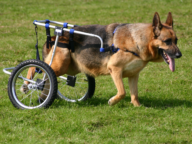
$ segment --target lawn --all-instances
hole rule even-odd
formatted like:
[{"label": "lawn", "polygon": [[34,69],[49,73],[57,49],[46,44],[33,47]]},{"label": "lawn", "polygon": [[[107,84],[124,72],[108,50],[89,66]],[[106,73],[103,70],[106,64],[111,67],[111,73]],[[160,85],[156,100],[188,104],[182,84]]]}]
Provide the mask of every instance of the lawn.
[{"label": "lawn", "polygon": [[[86,144],[91,143],[95,144],[100,143],[127,143],[125,144],[152,143],[173,144],[178,143],[185,144],[192,143],[192,80],[191,76],[192,58],[192,52],[191,48],[192,44],[192,4],[191,0],[131,0],[127,1],[123,0],[64,0],[51,1],[29,0],[0,0],[0,65],[1,69],[0,78],[0,143],[49,143],[84,143]],[[46,109],[23,110],[17,109],[12,105],[8,97],[7,88],[9,75],[3,73],[3,68],[11,67],[15,66],[21,62],[30,59],[35,59],[35,48],[36,40],[33,22],[35,20],[43,20],[47,19],[79,25],[96,24],[104,25],[112,23],[151,23],[153,16],[156,11],[160,14],[162,23],[166,20],[168,12],[172,12],[174,23],[174,29],[179,40],[178,45],[183,55],[181,58],[176,60],[176,72],[171,72],[166,63],[149,63],[145,69],[140,73],[139,84],[139,99],[142,106],[138,107],[134,107],[130,102],[130,97],[128,84],[128,80],[124,78],[124,82],[126,89],[126,98],[113,107],[108,105],[108,99],[116,94],[116,89],[110,76],[102,76],[96,78],[96,88],[94,96],[85,102],[71,103],[61,100],[56,99],[50,108]],[[39,26],[39,47],[41,51],[46,38],[45,28]]]}]

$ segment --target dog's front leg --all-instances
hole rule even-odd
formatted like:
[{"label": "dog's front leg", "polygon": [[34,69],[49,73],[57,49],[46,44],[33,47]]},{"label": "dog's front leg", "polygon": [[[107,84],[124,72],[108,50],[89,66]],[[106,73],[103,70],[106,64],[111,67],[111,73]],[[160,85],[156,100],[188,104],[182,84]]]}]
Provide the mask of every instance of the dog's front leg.
[{"label": "dog's front leg", "polygon": [[131,77],[129,77],[129,85],[131,97],[131,103],[135,106],[140,106],[140,104],[138,98],[138,85],[137,87],[138,82],[139,74],[136,75]]},{"label": "dog's front leg", "polygon": [[122,69],[117,67],[111,67],[113,68],[109,68],[110,73],[114,82],[118,92],[117,93],[116,95],[111,98],[108,102],[108,104],[112,106],[113,105],[114,105],[120,101],[120,100],[124,98],[126,94],[123,83],[122,78]]}]

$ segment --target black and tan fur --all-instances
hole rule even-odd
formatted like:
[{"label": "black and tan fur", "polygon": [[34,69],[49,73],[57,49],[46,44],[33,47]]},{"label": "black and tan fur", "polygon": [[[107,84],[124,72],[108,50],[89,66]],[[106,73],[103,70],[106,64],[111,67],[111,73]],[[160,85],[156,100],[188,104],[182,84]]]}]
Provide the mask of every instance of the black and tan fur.
[{"label": "black and tan fur", "polygon": [[[94,77],[101,75],[111,75],[117,89],[117,94],[108,101],[109,105],[113,105],[117,103],[124,98],[126,94],[122,79],[128,77],[129,81],[129,85],[131,97],[131,101],[135,107],[140,105],[138,98],[138,90],[137,85],[140,71],[146,66],[148,62],[160,62],[164,60],[169,63],[167,56],[172,59],[172,63],[174,62],[174,58],[178,58],[181,57],[181,53],[176,45],[177,39],[176,35],[173,29],[173,21],[171,13],[169,13],[167,18],[166,23],[162,24],[159,17],[158,13],[154,13],[153,22],[150,24],[139,23],[135,24],[110,24],[105,26],[97,25],[92,25],[76,27],[73,29],[80,31],[91,33],[98,35],[103,39],[104,44],[104,48],[109,47],[113,44],[120,49],[117,53],[107,52],[99,52],[100,42],[97,38],[75,34],[74,36],[75,52],[73,53],[67,48],[63,48],[57,47],[55,55],[53,62],[51,66],[55,72],[57,77],[64,74],[74,75],[78,73],[85,73]],[[49,64],[51,59],[53,47],[48,49],[47,49],[45,43],[43,53],[44,61]],[[65,31],[64,36],[59,38],[59,42],[69,44],[69,33]],[[174,72],[174,63],[170,69]],[[116,27],[115,35],[112,33]],[[52,37],[52,41],[54,41],[56,37]],[[132,52],[136,53],[138,56],[134,55]],[[132,51],[128,52],[126,50]]]}]

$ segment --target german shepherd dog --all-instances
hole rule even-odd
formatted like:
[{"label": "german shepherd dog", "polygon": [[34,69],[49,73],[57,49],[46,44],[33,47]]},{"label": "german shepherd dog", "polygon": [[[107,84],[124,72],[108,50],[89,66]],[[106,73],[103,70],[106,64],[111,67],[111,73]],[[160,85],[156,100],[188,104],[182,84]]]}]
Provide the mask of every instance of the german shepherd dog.
[{"label": "german shepherd dog", "polygon": [[[132,24],[119,24],[115,23],[104,26],[98,25],[89,25],[76,27],[73,29],[80,31],[91,33],[98,35],[103,39],[104,44],[104,48],[114,45],[114,49],[118,49],[117,52],[110,51],[106,52],[100,52],[100,42],[97,38],[75,34],[73,39],[74,43],[75,50],[73,53],[66,45],[66,48],[61,47],[57,46],[57,47],[51,68],[52,68],[57,76],[65,74],[74,75],[78,73],[84,73],[94,77],[101,75],[111,75],[117,89],[117,94],[108,100],[108,104],[112,106],[119,102],[120,100],[124,98],[126,94],[122,79],[128,77],[129,81],[129,85],[131,98],[131,103],[135,106],[140,106],[138,98],[138,87],[137,85],[140,71],[146,66],[148,62],[162,62],[163,60],[168,64],[171,71],[173,72],[175,69],[175,58],[180,58],[182,55],[177,45],[177,37],[173,29],[173,20],[172,15],[169,11],[167,19],[165,23],[161,23],[160,18],[158,13],[156,12],[153,18],[152,23],[146,24],[142,23]],[[43,49],[43,55],[44,61],[48,64],[50,63],[54,46],[49,45],[49,50],[47,47],[46,42]],[[69,44],[69,33],[65,31],[64,35],[59,38],[59,42],[65,44]],[[50,39],[54,41],[56,37],[55,36]],[[32,76],[27,76],[28,79]]]}]

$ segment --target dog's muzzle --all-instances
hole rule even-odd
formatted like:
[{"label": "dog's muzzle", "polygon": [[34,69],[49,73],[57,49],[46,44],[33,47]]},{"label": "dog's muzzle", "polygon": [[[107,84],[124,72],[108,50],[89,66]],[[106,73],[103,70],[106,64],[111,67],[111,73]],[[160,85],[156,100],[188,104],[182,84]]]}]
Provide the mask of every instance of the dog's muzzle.
[{"label": "dog's muzzle", "polygon": [[[168,55],[169,54],[164,51],[166,50],[160,49],[159,48],[159,53],[160,53],[164,60],[169,66],[170,69],[173,73],[175,70],[175,59]],[[174,57],[178,57],[178,58],[182,56],[179,54],[177,54],[179,55]]]}]

